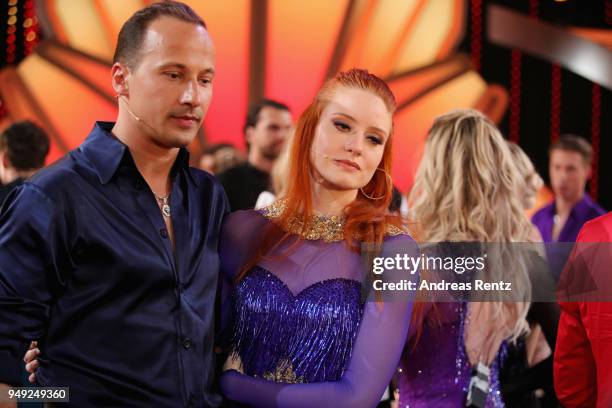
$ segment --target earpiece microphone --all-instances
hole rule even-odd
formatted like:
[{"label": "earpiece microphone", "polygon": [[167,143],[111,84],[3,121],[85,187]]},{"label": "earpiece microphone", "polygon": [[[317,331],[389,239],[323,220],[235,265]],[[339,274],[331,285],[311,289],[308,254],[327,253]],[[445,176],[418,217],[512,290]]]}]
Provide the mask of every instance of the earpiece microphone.
[{"label": "earpiece microphone", "polygon": [[[144,121],[130,109],[129,105],[126,100],[125,102],[124,100],[124,105],[126,108],[128,112],[135,120],[143,125],[148,128],[157,136],[158,136],[158,132],[152,126],[148,124]],[[117,96],[119,101],[123,96],[125,99],[125,95],[120,94]]]},{"label": "earpiece microphone", "polygon": [[[144,123],[140,117],[134,114],[132,110],[130,109],[129,104],[125,101],[124,100],[124,104],[128,112],[135,120],[139,122]],[[120,94],[118,96],[119,101],[121,97],[125,97],[125,96]]]}]

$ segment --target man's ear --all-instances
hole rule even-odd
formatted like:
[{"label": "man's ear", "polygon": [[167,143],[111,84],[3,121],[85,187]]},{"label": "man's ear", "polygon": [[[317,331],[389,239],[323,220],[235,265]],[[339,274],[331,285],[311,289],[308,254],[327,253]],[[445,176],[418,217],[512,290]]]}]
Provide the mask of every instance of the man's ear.
[{"label": "man's ear", "polygon": [[591,179],[592,175],[592,169],[591,165],[586,165],[585,163],[586,171],[586,179],[589,180]]},{"label": "man's ear", "polygon": [[4,168],[9,168],[12,166],[8,157],[8,154],[5,152],[7,151],[0,151],[0,165]]},{"label": "man's ear", "polygon": [[127,78],[129,74],[129,71],[126,65],[118,62],[111,67],[112,86],[117,96],[128,96],[129,92]]},{"label": "man's ear", "polygon": [[252,139],[254,136],[254,127],[250,126],[245,129],[245,139],[247,143],[248,144],[252,144]]}]

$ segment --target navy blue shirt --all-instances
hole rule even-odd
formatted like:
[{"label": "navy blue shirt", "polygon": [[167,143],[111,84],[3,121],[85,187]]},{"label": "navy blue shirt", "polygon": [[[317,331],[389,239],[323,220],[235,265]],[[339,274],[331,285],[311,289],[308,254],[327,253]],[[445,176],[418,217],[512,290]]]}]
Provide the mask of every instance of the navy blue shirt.
[{"label": "navy blue shirt", "polygon": [[174,250],[155,197],[138,171],[127,147],[110,134],[113,124],[99,122],[82,145],[56,164],[40,172],[9,195],[0,214],[0,382],[19,384],[23,356],[30,340],[38,339],[42,355],[37,376],[38,385],[70,386],[70,400],[73,406],[165,406],[217,406],[220,398],[211,390],[214,377],[213,345],[214,337],[214,311],[219,265],[217,246],[223,217],[228,211],[228,204],[220,184],[209,174],[188,167],[188,153],[182,148],[171,171],[173,182],[170,201],[175,240]]}]

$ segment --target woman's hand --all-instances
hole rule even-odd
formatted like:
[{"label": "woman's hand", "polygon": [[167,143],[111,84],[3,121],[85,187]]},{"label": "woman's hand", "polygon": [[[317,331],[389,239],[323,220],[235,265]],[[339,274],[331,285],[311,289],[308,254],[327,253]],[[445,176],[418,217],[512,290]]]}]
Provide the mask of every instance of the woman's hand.
[{"label": "woman's hand", "polygon": [[40,355],[40,351],[37,347],[37,341],[32,341],[29,348],[24,357],[25,367],[26,371],[30,374],[28,378],[29,382],[33,384],[35,383],[36,379],[35,373],[39,366],[38,357]]}]

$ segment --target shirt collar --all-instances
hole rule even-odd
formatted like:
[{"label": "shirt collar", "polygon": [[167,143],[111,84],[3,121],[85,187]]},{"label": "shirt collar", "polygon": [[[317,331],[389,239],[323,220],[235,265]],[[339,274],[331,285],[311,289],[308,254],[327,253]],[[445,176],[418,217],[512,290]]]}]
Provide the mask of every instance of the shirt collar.
[{"label": "shirt collar", "polygon": [[[592,206],[593,208],[595,204],[589,194],[585,192],[581,200],[578,201],[572,208],[570,212],[570,216],[574,214],[582,214],[588,211]],[[547,208],[547,209],[551,217],[554,217],[556,214],[556,199]]]},{"label": "shirt collar", "polygon": [[124,144],[111,133],[114,123],[112,122],[96,122],[92,130],[86,139],[81,145],[79,149],[93,166],[101,183],[105,184],[109,182],[119,166],[127,148]]},{"label": "shirt collar", "polygon": [[572,210],[577,212],[581,214],[586,212],[590,208],[594,206],[594,202],[593,201],[588,194],[588,193],[585,192],[582,199],[574,206]]},{"label": "shirt collar", "polygon": [[189,165],[190,155],[188,149],[182,147],[179,151],[175,164],[175,168],[178,170],[182,170],[186,173],[188,178],[197,186],[199,186],[199,182],[198,178],[193,175]]},{"label": "shirt collar", "polygon": [[[114,126],[114,122],[106,122],[98,121],[82,145],[78,148],[92,164],[96,171],[99,179],[102,184],[107,184],[116,172],[126,152],[129,154],[129,148],[110,132]],[[189,168],[189,153],[186,148],[181,148],[176,159],[174,170],[184,170],[196,186],[199,184],[197,178],[195,178]]]}]

